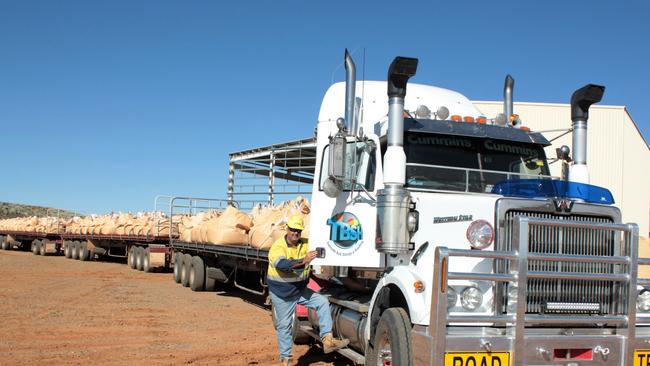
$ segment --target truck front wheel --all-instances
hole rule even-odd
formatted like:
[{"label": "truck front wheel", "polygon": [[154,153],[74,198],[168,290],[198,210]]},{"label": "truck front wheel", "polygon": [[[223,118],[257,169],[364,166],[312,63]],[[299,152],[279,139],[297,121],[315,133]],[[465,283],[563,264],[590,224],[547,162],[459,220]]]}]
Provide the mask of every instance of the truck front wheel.
[{"label": "truck front wheel", "polygon": [[411,328],[411,323],[405,310],[401,308],[390,308],[385,310],[381,317],[376,330],[372,349],[369,355],[367,364],[381,366],[388,364],[394,366],[404,366],[412,364],[412,349],[410,332]]}]

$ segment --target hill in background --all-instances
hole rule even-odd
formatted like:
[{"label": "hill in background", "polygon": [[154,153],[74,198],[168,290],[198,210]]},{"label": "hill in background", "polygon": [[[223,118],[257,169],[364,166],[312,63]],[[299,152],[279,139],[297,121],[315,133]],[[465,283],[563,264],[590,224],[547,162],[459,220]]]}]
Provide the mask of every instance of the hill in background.
[{"label": "hill in background", "polygon": [[18,217],[35,216],[40,217],[49,216],[62,217],[66,218],[74,216],[76,214],[69,211],[45,207],[39,206],[28,205],[0,202],[0,219],[4,219]]}]

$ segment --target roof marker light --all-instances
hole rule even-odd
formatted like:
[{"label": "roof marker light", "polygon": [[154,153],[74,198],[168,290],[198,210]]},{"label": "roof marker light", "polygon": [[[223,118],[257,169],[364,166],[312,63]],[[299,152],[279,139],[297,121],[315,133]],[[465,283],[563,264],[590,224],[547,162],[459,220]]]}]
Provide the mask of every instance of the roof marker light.
[{"label": "roof marker light", "polygon": [[484,116],[479,116],[478,118],[477,116],[476,122],[480,124],[486,124],[487,122],[487,118]]},{"label": "roof marker light", "polygon": [[465,122],[472,123],[475,121],[474,117],[469,116],[465,116],[464,118],[463,116],[463,119]]},{"label": "roof marker light", "polygon": [[453,121],[460,122],[462,119],[463,118],[459,115],[453,115],[449,118]]}]

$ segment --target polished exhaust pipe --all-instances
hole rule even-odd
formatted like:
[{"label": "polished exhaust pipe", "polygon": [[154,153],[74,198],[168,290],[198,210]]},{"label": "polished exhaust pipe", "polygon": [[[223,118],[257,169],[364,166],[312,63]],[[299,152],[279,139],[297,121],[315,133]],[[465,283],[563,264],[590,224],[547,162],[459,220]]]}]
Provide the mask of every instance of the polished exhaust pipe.
[{"label": "polished exhaust pipe", "polygon": [[353,136],[357,134],[358,127],[355,115],[355,103],[356,81],[356,67],[354,62],[347,49],[346,48],[345,53],[346,85],[345,106],[345,124],[348,135]]}]

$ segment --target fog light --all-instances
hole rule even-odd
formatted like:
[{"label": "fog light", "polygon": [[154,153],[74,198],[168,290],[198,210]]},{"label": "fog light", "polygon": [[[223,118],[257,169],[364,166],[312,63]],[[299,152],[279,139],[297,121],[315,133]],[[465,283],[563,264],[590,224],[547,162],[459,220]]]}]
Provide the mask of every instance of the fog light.
[{"label": "fog light", "polygon": [[481,305],[483,301],[483,294],[478,288],[474,287],[467,287],[462,291],[461,296],[461,304],[464,309],[471,311],[478,309]]},{"label": "fog light", "polygon": [[650,291],[646,290],[644,290],[638,295],[637,300],[637,309],[642,312],[649,312],[650,310]]},{"label": "fog light", "polygon": [[449,287],[448,287],[446,292],[447,306],[448,309],[456,305],[457,299],[457,294],[455,290],[453,288]]}]

